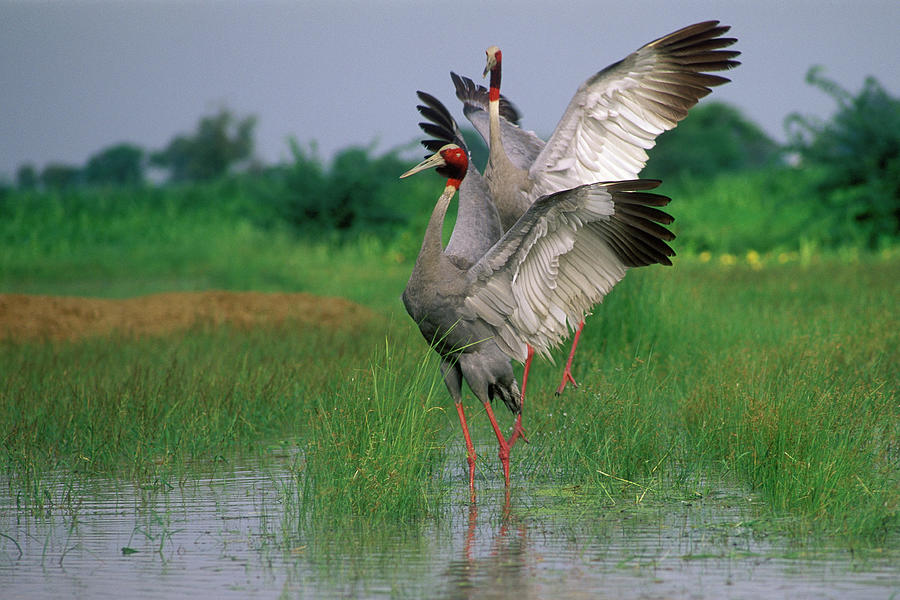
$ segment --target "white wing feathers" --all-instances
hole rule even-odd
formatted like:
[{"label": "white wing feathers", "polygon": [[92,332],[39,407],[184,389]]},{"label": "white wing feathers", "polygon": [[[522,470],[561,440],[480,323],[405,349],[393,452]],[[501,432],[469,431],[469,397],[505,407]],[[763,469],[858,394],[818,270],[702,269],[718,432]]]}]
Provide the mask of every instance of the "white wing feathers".
[{"label": "white wing feathers", "polygon": [[637,247],[655,262],[669,262],[665,257],[675,254],[658,238],[669,239],[675,237],[658,225],[650,232],[634,232],[648,219],[669,223],[672,219],[661,211],[650,209],[638,216],[626,206],[663,205],[669,200],[662,196],[642,192],[658,185],[656,181],[637,180],[624,182],[590,184],[540,198],[470,271],[471,286],[464,304],[495,331],[494,338],[502,350],[515,359],[524,362],[529,344],[542,356],[550,358],[549,351],[568,336],[591,308],[601,300],[624,275],[629,265],[637,264],[627,255]]},{"label": "white wing feathers", "polygon": [[719,49],[732,45],[736,39],[719,37],[730,29],[726,26],[718,26],[718,21],[709,21],[687,27],[647,44],[621,61],[604,69],[585,82],[576,93],[553,134],[530,168],[529,176],[536,182],[528,196],[534,198],[588,182],[634,179],[648,160],[647,150],[654,146],[657,135],[674,127],[700,99],[711,91],[709,87],[726,83],[728,79],[702,72],[727,70],[740,63],[733,60],[740,52]]}]

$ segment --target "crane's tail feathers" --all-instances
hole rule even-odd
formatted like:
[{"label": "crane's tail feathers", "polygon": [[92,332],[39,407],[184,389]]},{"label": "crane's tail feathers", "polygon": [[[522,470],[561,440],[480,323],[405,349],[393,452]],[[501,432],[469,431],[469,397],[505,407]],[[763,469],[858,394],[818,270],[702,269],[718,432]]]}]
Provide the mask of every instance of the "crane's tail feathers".
[{"label": "crane's tail feathers", "polygon": [[502,384],[491,384],[489,387],[489,396],[492,401],[496,397],[500,398],[511,412],[516,415],[520,414],[522,410],[521,399],[521,393],[517,382],[513,379],[511,384],[507,386]]}]

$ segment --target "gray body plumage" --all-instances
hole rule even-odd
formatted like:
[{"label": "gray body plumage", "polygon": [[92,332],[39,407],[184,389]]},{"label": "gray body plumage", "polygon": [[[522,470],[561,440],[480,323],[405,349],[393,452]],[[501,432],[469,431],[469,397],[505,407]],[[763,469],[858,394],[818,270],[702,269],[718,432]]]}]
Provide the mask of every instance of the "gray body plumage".
[{"label": "gray body plumage", "polygon": [[[514,375],[510,359],[498,346],[488,325],[464,309],[466,296],[469,290],[469,268],[478,261],[472,259],[472,249],[468,248],[460,255],[450,254],[450,245],[445,249],[440,248],[440,232],[452,194],[445,193],[439,200],[428,226],[422,247],[402,297],[407,312],[418,325],[423,336],[441,357],[441,369],[444,380],[454,402],[461,402],[461,387],[463,378],[482,403],[499,397],[513,413],[518,414],[521,410],[519,387]],[[485,212],[488,218],[493,214],[493,224],[489,223],[487,229],[499,232],[499,223],[495,210]],[[468,237],[484,246],[487,235],[471,231]],[[470,214],[478,214],[479,208],[473,200]],[[496,237],[486,248],[481,247],[479,259],[495,241]],[[461,235],[456,238],[462,244],[467,237]],[[454,233],[462,227],[458,218]]]},{"label": "gray body plumage", "polygon": [[[491,148],[483,179],[485,188],[497,210],[503,230],[508,230],[528,208],[532,202],[519,190],[531,188],[527,170],[543,148],[545,142],[532,132],[521,129],[518,125],[518,111],[503,97],[498,108],[500,128],[498,132],[503,145],[498,144],[491,138],[488,90],[469,79],[451,72],[451,78],[456,88],[456,96],[463,104],[465,115]],[[497,152],[497,147],[502,147],[504,152]]]},{"label": "gray body plumage", "polygon": [[[519,124],[520,114],[511,101],[501,95],[499,108],[501,141],[509,159],[519,169],[527,170],[533,163],[544,147],[546,143],[533,132],[521,128]],[[475,83],[470,79],[451,72],[451,79],[455,86],[457,98],[463,103],[463,110],[466,117],[486,142],[490,141],[490,131],[488,111],[489,100],[488,89]]]},{"label": "gray body plumage", "polygon": [[524,360],[529,346],[544,357],[563,340],[585,312],[602,299],[622,277],[628,267],[656,263],[671,264],[668,257],[675,254],[665,242],[675,237],[658,223],[671,223],[671,216],[653,207],[667,205],[669,198],[646,192],[660,183],[655,181],[638,180],[588,185],[539,198],[514,225],[473,264],[465,269],[441,245],[441,232],[448,207],[456,188],[448,186],[437,202],[426,229],[421,248],[403,296],[404,305],[426,339],[441,356],[443,377],[455,402],[460,402],[462,377],[483,403],[498,397],[516,414],[522,409],[519,391],[509,359]]},{"label": "gray body plumage", "polygon": [[[460,308],[464,306],[468,272],[500,238],[503,232],[497,210],[490,198],[485,179],[470,160],[460,186],[456,222],[448,244],[442,250],[427,233],[420,253],[403,295],[403,301],[407,311],[418,325],[422,334],[442,358],[441,369],[444,380],[454,402],[461,402],[462,378],[466,380],[473,392],[483,402],[499,397],[512,412],[518,414],[521,410],[519,387],[513,372],[510,357],[503,353],[492,338],[492,334],[481,321],[461,318]],[[419,92],[418,96],[423,103],[416,108],[430,122],[420,124],[425,131],[437,139],[423,141],[423,145],[433,152],[448,143],[455,143],[467,152],[464,139],[455,121],[441,102],[427,93]],[[443,215],[439,221],[429,222],[429,229],[442,230]]]}]

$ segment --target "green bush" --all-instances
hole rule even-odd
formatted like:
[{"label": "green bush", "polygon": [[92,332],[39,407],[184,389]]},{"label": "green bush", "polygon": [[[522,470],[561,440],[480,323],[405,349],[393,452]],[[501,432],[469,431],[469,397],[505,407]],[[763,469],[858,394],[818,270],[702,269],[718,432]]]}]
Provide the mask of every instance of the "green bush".
[{"label": "green bush", "polygon": [[[411,204],[410,192],[422,187],[399,181],[399,175],[410,166],[391,152],[375,157],[366,148],[352,147],[339,152],[327,168],[314,154],[303,149],[294,141],[290,141],[294,159],[292,163],[267,170],[257,183],[256,191],[262,202],[294,228],[304,234],[322,236],[356,234],[367,231],[383,235],[396,233],[410,223],[421,210]],[[434,200],[439,192],[439,186],[434,185]]]},{"label": "green bush", "polygon": [[150,161],[152,165],[168,169],[170,181],[204,181],[218,178],[226,174],[233,165],[251,158],[254,145],[253,136],[257,117],[249,116],[239,119],[227,108],[222,108],[214,115],[202,117],[194,133],[178,135],[171,140],[165,149],[150,154]]},{"label": "green bush", "polygon": [[664,181],[659,191],[673,199],[666,210],[676,218],[671,228],[678,236],[674,243],[677,252],[703,252],[742,254],[751,250],[762,252],[777,250],[795,250],[805,243],[821,243],[826,233],[815,225],[817,203],[806,192],[809,174],[789,167],[774,167],[762,170],[725,173],[710,177],[684,176]]},{"label": "green bush", "polygon": [[875,78],[868,77],[859,93],[854,95],[821,74],[821,67],[814,67],[807,73],[807,81],[833,98],[838,105],[838,110],[830,120],[823,122],[794,113],[786,121],[792,149],[799,155],[802,166],[815,172],[812,191],[820,206],[818,213],[820,221],[826,224],[832,243],[841,244],[856,242],[875,247],[883,239],[900,235],[900,99],[891,96]]},{"label": "green bush", "polygon": [[668,179],[682,176],[711,177],[719,173],[756,169],[777,164],[780,157],[780,148],[759,126],[749,120],[736,108],[722,102],[710,102],[698,106],[692,110],[687,118],[674,129],[664,133],[658,138],[656,146],[649,151],[650,159],[641,175],[645,177]]},{"label": "green bush", "polygon": [[84,169],[84,176],[87,182],[93,184],[132,185],[143,183],[144,177],[144,150],[136,145],[127,143],[122,143],[107,148],[93,155],[88,161]]}]

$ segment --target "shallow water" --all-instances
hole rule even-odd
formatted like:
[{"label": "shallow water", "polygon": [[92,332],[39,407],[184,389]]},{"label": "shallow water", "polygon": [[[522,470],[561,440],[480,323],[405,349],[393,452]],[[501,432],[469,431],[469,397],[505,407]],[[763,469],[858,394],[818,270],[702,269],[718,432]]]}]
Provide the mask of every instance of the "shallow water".
[{"label": "shallow water", "polygon": [[451,498],[441,516],[429,522],[382,532],[358,532],[327,539],[306,539],[284,524],[292,522],[284,491],[290,489],[289,456],[198,470],[185,484],[144,490],[116,480],[72,481],[61,476],[52,498],[72,498],[71,508],[40,519],[20,513],[5,481],[0,494],[0,598],[74,597],[79,598],[215,597],[224,598],[394,597],[401,598],[551,598],[900,598],[900,554],[869,552],[864,559],[845,550],[814,547],[812,543],[790,548],[783,540],[757,536],[744,524],[755,516],[754,502],[738,493],[722,492],[687,502],[668,502],[655,506],[622,501],[602,508],[582,501],[578,490],[520,483],[507,501],[496,481],[478,480],[478,506],[470,507],[463,491]]}]

